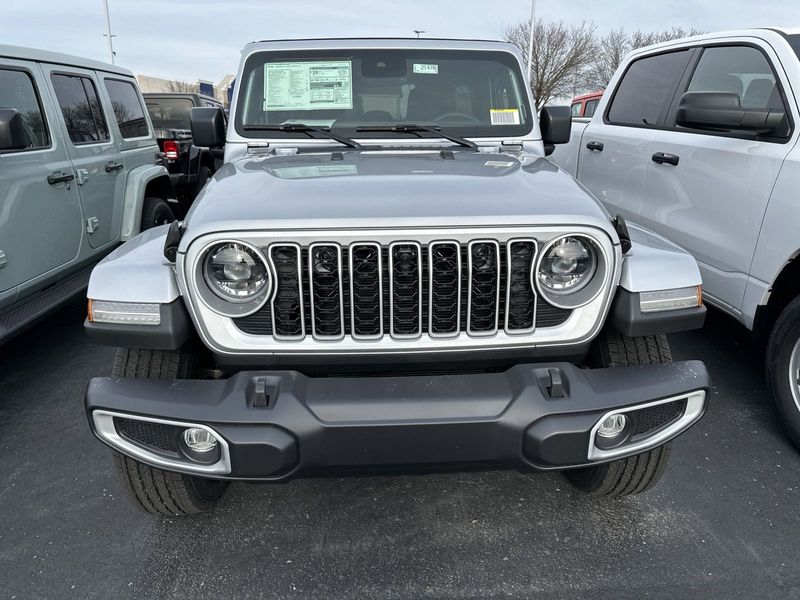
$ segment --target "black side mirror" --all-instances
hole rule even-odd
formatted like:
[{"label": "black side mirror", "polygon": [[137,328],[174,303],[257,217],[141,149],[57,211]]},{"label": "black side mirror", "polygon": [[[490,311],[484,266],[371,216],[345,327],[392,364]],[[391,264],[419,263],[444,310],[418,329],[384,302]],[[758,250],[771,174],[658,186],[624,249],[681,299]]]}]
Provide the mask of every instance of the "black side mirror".
[{"label": "black side mirror", "polygon": [[18,110],[10,108],[2,108],[0,111],[0,151],[17,150],[23,149],[29,147],[32,141],[27,131],[22,117]]},{"label": "black side mirror", "polygon": [[190,118],[193,143],[196,146],[217,149],[223,148],[225,143],[227,119],[222,108],[216,107],[197,107],[191,109]]},{"label": "black side mirror", "polygon": [[713,131],[741,131],[762,134],[774,133],[784,122],[786,117],[784,110],[765,108],[742,108],[738,94],[729,92],[686,92],[681,98],[676,116],[676,125],[689,128]]},{"label": "black side mirror", "polygon": [[540,112],[540,127],[546,155],[550,155],[555,149],[555,144],[564,144],[569,142],[571,137],[571,122],[572,118],[570,106],[544,106]]}]

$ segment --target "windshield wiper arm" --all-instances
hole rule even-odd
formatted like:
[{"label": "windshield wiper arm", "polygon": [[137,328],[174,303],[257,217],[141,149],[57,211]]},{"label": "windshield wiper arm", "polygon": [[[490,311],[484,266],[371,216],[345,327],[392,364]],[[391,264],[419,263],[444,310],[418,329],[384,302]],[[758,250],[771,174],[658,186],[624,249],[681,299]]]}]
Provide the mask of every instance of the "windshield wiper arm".
[{"label": "windshield wiper arm", "polygon": [[311,133],[317,133],[323,135],[348,147],[356,149],[361,149],[362,145],[351,139],[331,132],[329,127],[314,126],[300,123],[283,123],[285,124],[265,125],[244,125],[244,130],[249,131],[273,131]]},{"label": "windshield wiper arm", "polygon": [[410,123],[396,123],[398,124],[385,125],[363,126],[355,128],[357,132],[387,132],[410,133],[418,134],[421,132],[429,132],[462,146],[477,149],[478,145],[471,141],[461,137],[445,133],[440,126],[432,126]]}]

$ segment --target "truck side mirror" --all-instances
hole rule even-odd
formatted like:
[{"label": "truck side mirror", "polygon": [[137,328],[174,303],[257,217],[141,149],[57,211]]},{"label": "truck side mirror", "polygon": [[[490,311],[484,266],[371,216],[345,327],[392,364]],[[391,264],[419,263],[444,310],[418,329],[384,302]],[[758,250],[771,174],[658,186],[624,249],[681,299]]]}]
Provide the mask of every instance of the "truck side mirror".
[{"label": "truck side mirror", "polygon": [[571,122],[572,118],[570,106],[544,106],[540,112],[540,127],[545,150],[545,155],[549,155],[553,153],[556,144],[564,144],[569,142],[571,137]]},{"label": "truck side mirror", "polygon": [[687,92],[681,97],[676,116],[677,125],[688,128],[713,131],[742,131],[763,134],[774,133],[785,121],[786,116],[784,110],[765,108],[742,108],[738,94],[730,92]]},{"label": "truck side mirror", "polygon": [[192,141],[195,146],[216,149],[220,149],[224,147],[226,134],[226,128],[227,120],[223,109],[219,107],[197,107],[191,109],[190,118],[192,137]]},{"label": "truck side mirror", "polygon": [[2,108],[0,111],[0,151],[17,150],[24,149],[31,145],[32,141],[27,131],[22,117],[18,110],[11,108]]}]

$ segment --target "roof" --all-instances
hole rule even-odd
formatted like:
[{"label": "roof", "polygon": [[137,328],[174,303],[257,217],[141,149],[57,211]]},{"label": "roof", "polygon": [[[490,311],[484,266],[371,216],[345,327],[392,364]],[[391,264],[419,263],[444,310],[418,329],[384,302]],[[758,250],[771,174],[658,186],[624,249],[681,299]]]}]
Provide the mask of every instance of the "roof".
[{"label": "roof", "polygon": [[381,48],[415,48],[469,50],[503,50],[518,54],[519,50],[516,46],[508,42],[495,40],[482,40],[456,39],[388,37],[384,38],[329,38],[267,40],[252,42],[246,45],[244,50],[245,54],[261,50],[291,50]]},{"label": "roof", "polygon": [[128,70],[112,64],[94,60],[46,50],[18,46],[4,45],[0,44],[0,57],[11,58],[18,60],[25,60],[70,66],[113,73],[133,77],[133,73]]},{"label": "roof", "polygon": [[725,38],[755,36],[770,39],[769,36],[786,36],[800,34],[800,27],[762,27],[737,30],[710,32],[688,37],[658,43],[633,50],[630,55],[646,53],[655,49],[667,48],[687,42],[700,42],[717,40]]},{"label": "roof", "polygon": [[602,96],[604,92],[602,90],[591,92],[576,96],[572,98],[572,102],[578,101],[580,100],[598,98]]}]

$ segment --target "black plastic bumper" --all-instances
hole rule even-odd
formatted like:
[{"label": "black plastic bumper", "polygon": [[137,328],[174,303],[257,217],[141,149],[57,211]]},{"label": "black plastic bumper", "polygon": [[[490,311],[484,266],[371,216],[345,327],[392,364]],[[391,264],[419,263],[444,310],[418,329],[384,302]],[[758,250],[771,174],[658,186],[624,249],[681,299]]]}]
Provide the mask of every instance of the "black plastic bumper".
[{"label": "black plastic bumper", "polygon": [[92,379],[86,392],[86,407],[95,435],[109,444],[98,432],[91,414],[99,410],[209,426],[225,440],[230,452],[230,472],[212,474],[224,478],[280,480],[301,474],[343,468],[454,465],[484,465],[557,470],[591,463],[588,456],[591,429],[607,411],[708,390],[709,378],[703,362],[689,361],[665,365],[589,370],[566,363],[518,365],[502,373],[384,377],[310,378],[295,372],[242,372],[226,380]]}]

